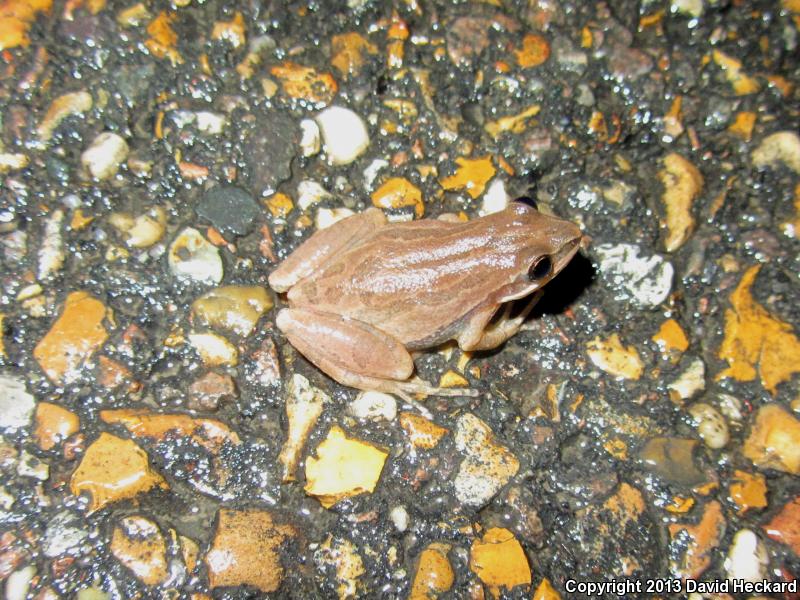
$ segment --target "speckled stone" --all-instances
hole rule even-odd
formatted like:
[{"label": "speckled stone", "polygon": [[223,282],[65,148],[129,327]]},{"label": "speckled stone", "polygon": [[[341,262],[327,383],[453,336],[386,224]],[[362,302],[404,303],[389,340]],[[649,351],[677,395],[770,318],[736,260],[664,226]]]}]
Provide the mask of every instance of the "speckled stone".
[{"label": "speckled stone", "polygon": [[243,153],[249,169],[252,188],[256,195],[268,195],[274,192],[280,183],[288,179],[291,175],[291,163],[299,148],[300,133],[295,121],[291,117],[280,112],[273,112],[261,117],[258,122],[264,124],[256,129],[247,139]]},{"label": "speckled stone", "polygon": [[253,230],[260,212],[258,207],[251,194],[239,187],[225,184],[208,189],[196,208],[197,215],[208,221],[224,235],[245,236]]}]

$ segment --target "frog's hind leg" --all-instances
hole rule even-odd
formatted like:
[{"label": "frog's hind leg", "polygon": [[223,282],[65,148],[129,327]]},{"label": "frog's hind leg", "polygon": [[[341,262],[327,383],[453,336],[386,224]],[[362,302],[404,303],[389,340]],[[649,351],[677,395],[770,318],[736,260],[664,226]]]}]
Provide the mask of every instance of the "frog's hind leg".
[{"label": "frog's hind leg", "polygon": [[383,331],[365,322],[309,308],[291,308],[280,310],[275,323],[296,349],[321,370],[341,384],[364,390],[372,390],[398,394],[405,399],[416,393],[450,396],[463,395],[474,395],[475,391],[436,388],[417,378],[411,379],[414,369],[412,357],[400,341]]},{"label": "frog's hind leg", "polygon": [[310,277],[332,256],[340,253],[387,223],[382,211],[376,208],[370,208],[362,213],[354,215],[337,222],[329,227],[316,232],[304,242],[269,275],[269,284],[275,291],[284,292],[300,281]]}]

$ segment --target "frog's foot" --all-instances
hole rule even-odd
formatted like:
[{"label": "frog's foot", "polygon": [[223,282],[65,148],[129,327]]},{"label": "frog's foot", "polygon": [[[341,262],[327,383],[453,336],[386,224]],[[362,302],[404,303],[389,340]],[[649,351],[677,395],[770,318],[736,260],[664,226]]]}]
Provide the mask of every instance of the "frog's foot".
[{"label": "frog's foot", "polygon": [[409,380],[401,382],[389,382],[391,389],[382,390],[397,395],[404,399],[410,398],[410,394],[423,394],[432,396],[451,397],[461,397],[466,396],[473,397],[479,394],[478,390],[467,388],[445,388],[434,386],[415,376]]},{"label": "frog's foot", "polygon": [[428,396],[461,397],[474,397],[479,394],[478,390],[467,388],[443,388],[433,386],[415,376],[410,381],[402,382],[381,382],[381,388],[377,390],[393,394],[399,397],[407,404],[414,408],[424,416],[429,419],[433,418],[429,410],[411,394],[424,394]]},{"label": "frog's foot", "polygon": [[488,327],[484,329],[479,340],[473,345],[463,349],[476,351],[485,350],[489,350],[497,347],[517,333],[528,316],[540,299],[543,292],[540,290],[532,294],[528,302],[519,314],[515,318],[510,318],[513,302],[506,302],[503,311],[498,320]]}]

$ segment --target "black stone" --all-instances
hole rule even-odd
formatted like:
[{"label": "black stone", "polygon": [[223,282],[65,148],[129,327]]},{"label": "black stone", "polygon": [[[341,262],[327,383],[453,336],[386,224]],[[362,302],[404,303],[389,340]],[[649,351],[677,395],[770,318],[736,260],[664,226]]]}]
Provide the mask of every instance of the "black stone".
[{"label": "black stone", "polygon": [[291,176],[291,162],[298,148],[299,140],[299,130],[295,122],[290,116],[276,110],[260,118],[257,126],[249,135],[245,144],[245,158],[252,188],[257,195],[267,195],[273,193],[281,182],[288,180]]},{"label": "black stone", "polygon": [[208,221],[224,235],[244,236],[251,232],[260,213],[258,205],[250,194],[241,188],[231,185],[218,185],[206,191],[202,199],[196,208],[197,215]]}]

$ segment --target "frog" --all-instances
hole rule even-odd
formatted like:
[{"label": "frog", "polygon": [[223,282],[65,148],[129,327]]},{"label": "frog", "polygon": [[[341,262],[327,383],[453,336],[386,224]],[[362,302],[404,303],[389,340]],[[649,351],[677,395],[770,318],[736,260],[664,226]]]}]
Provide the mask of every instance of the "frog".
[{"label": "frog", "polygon": [[[530,197],[521,197],[500,211],[467,221],[450,216],[391,223],[381,209],[371,207],[317,231],[301,244],[267,277],[271,288],[284,296],[288,306],[277,312],[275,324],[292,346],[323,372],[341,384],[364,391],[386,392],[408,400],[418,395],[477,396],[475,389],[436,387],[415,375],[414,355],[454,341],[463,352],[493,350],[517,333],[540,297],[543,286],[565,268],[581,246],[582,232],[574,223],[539,211]],[[512,316],[512,304],[524,298],[524,308]]]}]

